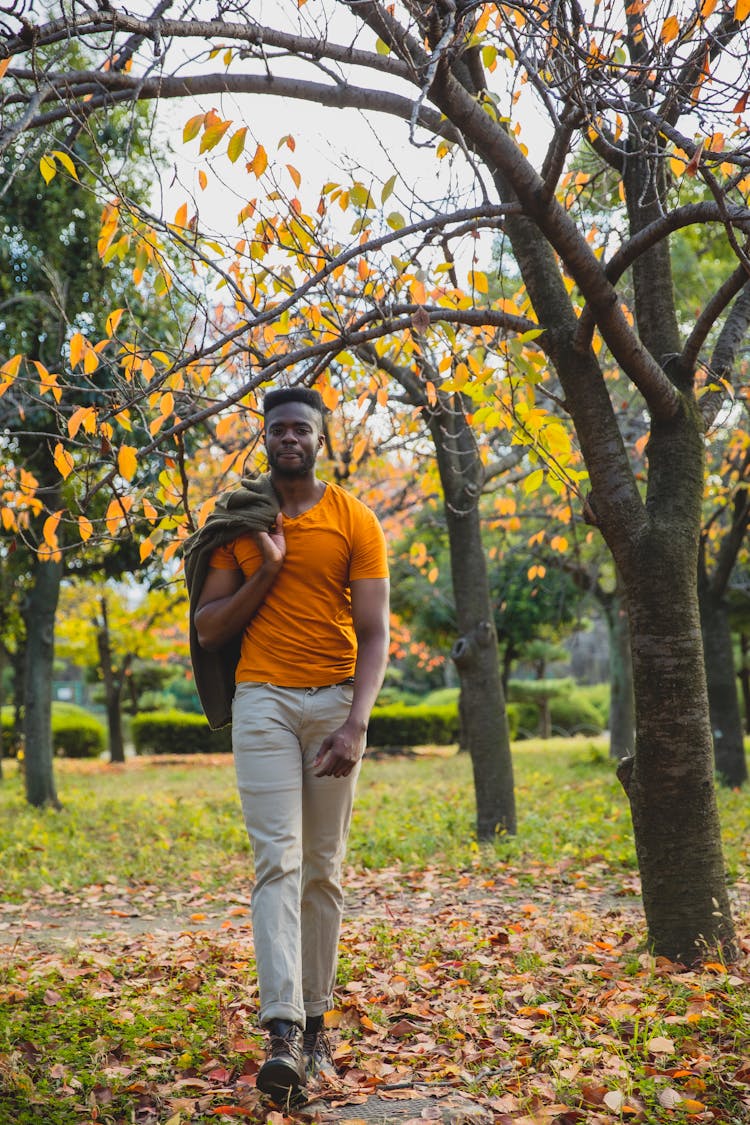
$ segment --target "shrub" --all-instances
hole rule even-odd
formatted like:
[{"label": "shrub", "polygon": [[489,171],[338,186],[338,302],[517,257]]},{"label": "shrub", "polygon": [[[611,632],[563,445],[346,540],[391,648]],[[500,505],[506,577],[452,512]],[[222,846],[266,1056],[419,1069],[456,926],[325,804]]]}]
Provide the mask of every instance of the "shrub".
[{"label": "shrub", "polygon": [[570,735],[583,731],[590,734],[599,733],[606,729],[608,713],[608,685],[578,686],[571,678],[558,680],[522,681],[510,680],[508,693],[512,706],[517,709],[517,728],[522,737],[536,736],[539,732],[541,717],[541,700],[546,697],[549,701],[552,728],[555,734]]},{"label": "shrub", "polygon": [[231,752],[231,727],[226,727],[219,731],[212,731],[203,715],[172,710],[150,712],[133,717],[131,725],[133,741],[137,754],[170,755]]},{"label": "shrub", "polygon": [[[69,758],[94,758],[103,753],[106,748],[106,729],[99,720],[84,709],[74,704],[58,702],[53,702],[51,723],[53,748],[55,752]],[[3,707],[1,716],[4,750],[9,747],[13,732],[13,708]]]},{"label": "shrub", "polygon": [[458,708],[454,705],[431,706],[424,704],[409,706],[399,702],[389,705],[375,708],[371,716],[368,731],[368,745],[377,747],[431,745],[448,745],[458,741],[459,733]]}]

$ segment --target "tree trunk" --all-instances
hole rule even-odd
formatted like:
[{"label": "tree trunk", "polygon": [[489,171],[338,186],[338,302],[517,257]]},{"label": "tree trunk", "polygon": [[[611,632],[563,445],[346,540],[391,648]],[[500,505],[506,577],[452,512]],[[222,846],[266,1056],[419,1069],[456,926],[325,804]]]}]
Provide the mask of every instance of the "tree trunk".
[{"label": "tree trunk", "polygon": [[124,742],[122,730],[122,710],[121,706],[122,694],[125,677],[125,666],[118,676],[113,668],[108,624],[107,601],[103,596],[100,600],[101,616],[96,622],[97,642],[101,668],[105,687],[105,699],[107,715],[110,758],[111,763],[121,763],[125,762]]},{"label": "tree trunk", "polygon": [[492,841],[500,834],[516,834],[516,823],[513,772],[505,699],[501,684],[497,638],[494,622],[478,502],[481,489],[481,468],[471,430],[459,402],[452,400],[456,404],[430,414],[430,428],[435,444],[444,498],[457,626],[459,635],[451,654],[460,676],[462,731],[472,760],[477,812],[477,836],[480,841]]},{"label": "tree trunk", "polygon": [[746,633],[741,633],[740,638],[741,666],[738,676],[742,694],[744,713],[744,729],[746,735],[750,735],[750,664],[749,660],[750,648],[750,639]]},{"label": "tree trunk", "polygon": [[34,565],[33,582],[24,607],[24,617],[27,636],[24,693],[24,727],[26,794],[29,804],[38,807],[49,805],[57,808],[61,807],[56,792],[53,770],[53,747],[51,727],[51,715],[55,619],[63,567],[61,561],[37,561]]},{"label": "tree trunk", "polygon": [[609,754],[611,758],[618,761],[633,754],[635,743],[635,709],[629,623],[626,605],[621,593],[615,592],[604,607],[609,639],[610,694],[609,726],[610,736]]},{"label": "tree trunk", "polygon": [[728,608],[723,597],[715,595],[705,583],[699,580],[699,598],[702,634],[704,648],[711,729],[713,736],[714,758],[716,773],[721,784],[732,787],[739,787],[747,781],[748,776],[734,662],[733,647]]},{"label": "tree trunk", "polygon": [[693,403],[685,397],[679,416],[663,424],[654,421],[647,451],[650,467],[646,525],[627,551],[613,528],[615,549],[623,551],[620,569],[625,583],[630,621],[636,713],[636,746],[629,773],[618,770],[629,797],[651,948],[674,961],[694,962],[718,950],[731,959],[737,954],[727,891],[714,777],[713,753],[696,580],[703,480],[702,463],[703,431]]}]

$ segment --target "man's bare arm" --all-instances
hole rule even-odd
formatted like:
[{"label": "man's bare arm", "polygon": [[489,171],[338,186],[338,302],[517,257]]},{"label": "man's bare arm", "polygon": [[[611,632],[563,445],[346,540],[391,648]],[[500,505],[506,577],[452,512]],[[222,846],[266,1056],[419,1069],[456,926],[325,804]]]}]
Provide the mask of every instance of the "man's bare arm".
[{"label": "man's bare arm", "polygon": [[263,560],[260,567],[246,581],[240,570],[209,568],[197,605],[194,620],[200,646],[209,651],[215,651],[244,629],[266,597],[283,565],[286,549],[281,516],[271,534],[263,532],[255,533],[254,538],[260,549]]},{"label": "man's bare arm", "polygon": [[388,658],[389,642],[389,583],[387,579],[363,579],[351,582],[352,614],[358,647],[354,681],[354,692],[349,716],[343,725],[323,740],[315,762],[317,776],[347,776],[364,754],[366,731],[372,709],[382,685]]}]

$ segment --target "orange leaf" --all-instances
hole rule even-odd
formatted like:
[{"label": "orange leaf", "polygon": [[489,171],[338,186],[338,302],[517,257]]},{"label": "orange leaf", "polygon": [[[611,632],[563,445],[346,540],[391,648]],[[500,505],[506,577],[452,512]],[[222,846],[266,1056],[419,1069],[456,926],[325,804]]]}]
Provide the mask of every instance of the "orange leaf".
[{"label": "orange leaf", "polygon": [[77,332],[72,337],[70,343],[70,363],[72,368],[75,368],[84,357],[86,353],[86,348],[87,342],[81,333]]},{"label": "orange leaf", "polygon": [[0,60],[0,79],[4,76],[9,66],[13,56],[8,56],[6,59]]},{"label": "orange leaf", "polygon": [[198,179],[201,190],[205,190],[207,186],[207,176],[204,170],[200,169],[198,173]]},{"label": "orange leaf", "polygon": [[253,172],[258,179],[263,174],[268,165],[268,160],[266,151],[260,143],[257,147],[256,152],[252,160],[247,166],[247,170]]},{"label": "orange leaf", "polygon": [[137,450],[133,447],[127,445],[123,445],[118,452],[118,470],[121,476],[128,480],[132,480],[135,474],[137,466]]},{"label": "orange leaf", "polygon": [[67,479],[74,467],[74,460],[72,456],[64,447],[60,441],[55,446],[53,457],[54,463],[58,471],[63,479]]},{"label": "orange leaf", "polygon": [[58,544],[57,539],[57,530],[63,511],[62,509],[47,518],[44,523],[42,533],[44,541],[50,548],[56,548]]},{"label": "orange leaf", "polygon": [[82,515],[78,517],[78,524],[79,534],[82,541],[85,542],[90,538],[94,530],[93,525],[89,519],[85,516]]},{"label": "orange leaf", "polygon": [[737,22],[743,22],[750,13],[750,0],[736,0],[734,13],[734,17]]},{"label": "orange leaf", "polygon": [[152,554],[155,548],[153,541],[149,537],[140,543],[139,552],[140,561],[143,562]]}]

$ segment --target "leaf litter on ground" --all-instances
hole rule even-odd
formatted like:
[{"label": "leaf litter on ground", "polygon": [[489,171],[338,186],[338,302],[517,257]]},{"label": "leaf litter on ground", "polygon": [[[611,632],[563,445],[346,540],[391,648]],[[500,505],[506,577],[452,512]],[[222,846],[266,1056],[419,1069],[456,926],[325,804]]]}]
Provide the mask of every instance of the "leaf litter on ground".
[{"label": "leaf litter on ground", "polygon": [[126,1125],[173,1125],[242,1120],[255,1123],[439,1120],[509,1124],[711,1121],[734,1125],[750,1118],[750,914],[746,883],[736,878],[734,892],[743,958],[736,966],[712,962],[697,970],[652,958],[645,950],[636,872],[608,862],[606,840],[559,858],[471,848],[458,868],[442,861],[409,866],[400,859],[374,869],[353,861],[346,872],[347,898],[335,1008],[327,1020],[340,1078],[312,1086],[307,1105],[298,1110],[273,1108],[254,1088],[265,1051],[256,1023],[257,1006],[246,859],[228,856],[222,889],[201,870],[188,872],[182,883],[128,879],[122,870],[95,885],[49,882],[3,906],[0,951],[0,1125]]}]

